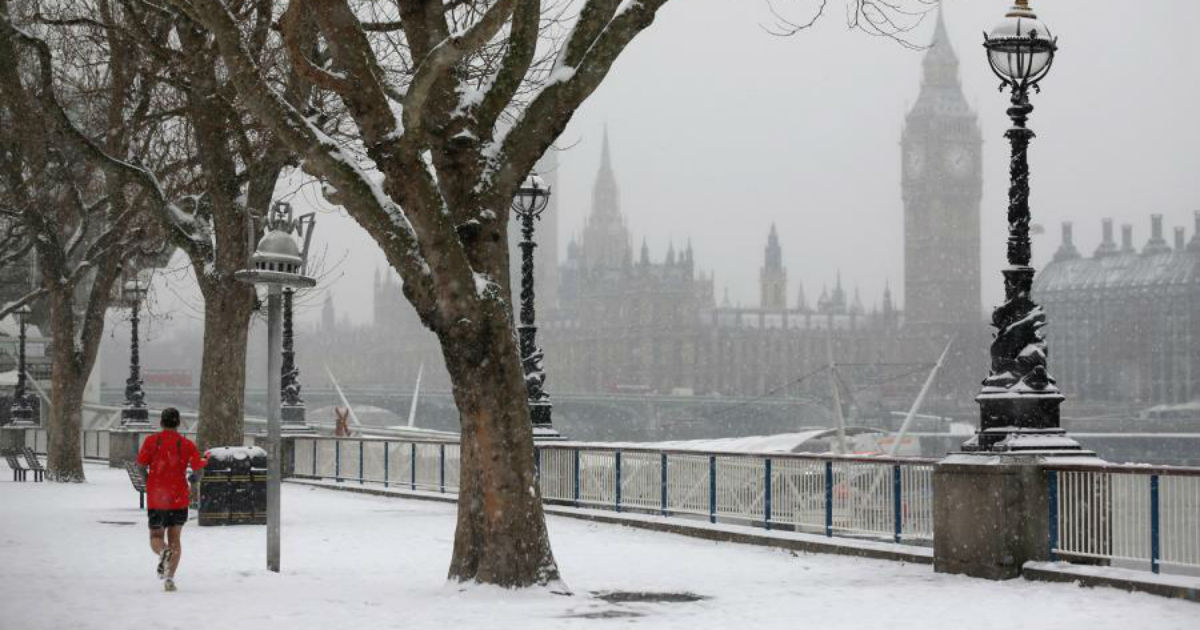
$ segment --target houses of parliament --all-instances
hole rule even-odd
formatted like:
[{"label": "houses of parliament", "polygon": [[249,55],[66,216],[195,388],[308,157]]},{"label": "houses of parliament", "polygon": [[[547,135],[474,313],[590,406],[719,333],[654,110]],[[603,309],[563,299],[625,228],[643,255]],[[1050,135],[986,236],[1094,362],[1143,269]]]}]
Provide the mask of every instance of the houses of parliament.
[{"label": "houses of parliament", "polygon": [[[700,271],[690,243],[656,260],[643,241],[639,248],[622,215],[619,182],[606,133],[585,226],[559,256],[557,207],[548,208],[538,229],[537,278],[538,343],[545,350],[548,393],[645,394],[706,397],[829,397],[829,364],[860,414],[874,415],[908,407],[938,356],[950,346],[922,410],[969,420],[979,413],[973,399],[987,370],[990,330],[981,307],[980,205],[982,192],[981,131],[959,83],[958,60],[939,15],[931,48],[923,55],[920,94],[907,114],[900,140],[904,258],[903,311],[897,307],[890,289],[867,299],[847,291],[839,274],[834,285],[814,298],[789,281],[782,254],[787,238],[768,225],[759,276],[760,298],[758,307],[735,307],[715,296],[712,275]],[[1174,276],[1165,286],[1150,263],[1141,264],[1125,291],[1133,301],[1159,286],[1184,295],[1164,302],[1179,311],[1150,317],[1162,325],[1129,331],[1121,347],[1135,355],[1166,347],[1181,348],[1170,360],[1137,359],[1132,386],[1121,374],[1104,372],[1096,335],[1104,335],[1086,311],[1106,287],[1079,279],[1105,275],[1094,269],[1132,266],[1117,250],[1098,252],[1095,264],[1067,248],[1043,272],[1034,294],[1045,293],[1050,324],[1051,372],[1065,381],[1068,398],[1078,393],[1098,401],[1117,392],[1142,405],[1183,402],[1200,395],[1195,383],[1200,361],[1200,249],[1175,251],[1156,240],[1150,254],[1171,259]],[[426,387],[450,389],[435,336],[422,328],[392,273],[381,273],[375,279],[374,326],[353,330],[335,330],[332,305],[327,302],[322,340],[345,350],[324,355],[341,379],[357,383],[409,387],[423,363]],[[553,187],[554,165],[542,165],[540,170]],[[1158,334],[1183,335],[1176,339],[1138,337]],[[519,281],[513,246],[513,283]],[[1060,347],[1067,361],[1055,361]]]}]

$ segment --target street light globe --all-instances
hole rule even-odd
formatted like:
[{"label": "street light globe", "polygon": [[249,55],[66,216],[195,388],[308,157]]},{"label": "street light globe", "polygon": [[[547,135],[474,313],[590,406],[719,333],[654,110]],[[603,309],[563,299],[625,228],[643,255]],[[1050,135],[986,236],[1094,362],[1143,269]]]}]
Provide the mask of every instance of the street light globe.
[{"label": "street light globe", "polygon": [[299,245],[294,237],[286,231],[274,229],[267,232],[258,243],[255,251],[252,256],[252,262],[256,270],[299,274],[303,261]]},{"label": "street light globe", "polygon": [[985,37],[984,46],[987,50],[989,63],[993,71],[1005,82],[1023,88],[1037,83],[1049,70],[1056,48],[1056,41],[1045,24],[1039,20],[1028,4],[1028,0],[1017,0],[1004,17]]},{"label": "street light globe", "polygon": [[511,206],[515,212],[522,215],[530,215],[536,217],[546,208],[550,194],[550,190],[536,173],[531,173],[524,181],[518,189]]}]

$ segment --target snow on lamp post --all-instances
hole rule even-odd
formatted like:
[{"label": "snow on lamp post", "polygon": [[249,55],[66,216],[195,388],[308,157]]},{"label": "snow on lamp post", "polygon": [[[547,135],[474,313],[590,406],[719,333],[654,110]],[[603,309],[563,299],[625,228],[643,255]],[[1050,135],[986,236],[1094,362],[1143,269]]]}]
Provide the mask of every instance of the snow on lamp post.
[{"label": "snow on lamp post", "polygon": [[511,205],[512,210],[521,220],[522,241],[518,244],[522,251],[521,300],[519,334],[519,348],[523,366],[532,426],[535,440],[554,440],[562,437],[553,427],[551,419],[552,405],[544,389],[545,375],[543,362],[544,354],[536,343],[534,280],[534,250],[536,246],[534,239],[535,224],[548,204],[551,191],[537,174],[530,174],[518,189]]},{"label": "snow on lamp post", "polygon": [[[281,335],[281,299],[284,289],[307,288],[315,286],[315,279],[304,275],[309,246],[315,221],[313,212],[294,219],[291,206],[283,202],[275,202],[266,219],[266,234],[257,242],[252,257],[253,268],[235,272],[235,278],[240,281],[267,288],[268,351],[268,399],[267,403],[268,429],[267,530],[267,565],[269,570],[279,572],[280,561],[281,471]],[[301,247],[298,237],[304,240]]]},{"label": "snow on lamp post", "polygon": [[18,350],[17,381],[10,406],[11,427],[27,427],[35,425],[33,409],[27,389],[27,366],[26,362],[27,326],[27,320],[32,311],[27,306],[23,306],[14,312],[19,321]]},{"label": "snow on lamp post", "polygon": [[139,333],[139,313],[140,305],[147,292],[147,287],[137,274],[122,285],[122,300],[131,308],[130,369],[125,388],[125,400],[121,415],[121,426],[125,428],[150,427],[149,415],[140,374]]},{"label": "snow on lamp post", "polygon": [[1029,101],[1030,90],[1040,91],[1039,83],[1049,71],[1057,49],[1056,39],[1031,10],[1027,0],[1017,0],[1000,23],[983,39],[990,67],[1001,81],[1000,89],[1011,91],[1011,105],[1007,111],[1013,125],[1005,133],[1011,145],[1007,256],[1008,266],[1002,271],[1005,279],[1005,302],[994,310],[992,324],[997,330],[991,348],[991,369],[976,400],[981,408],[980,431],[962,446],[964,451],[1008,452],[1081,451],[1080,445],[1068,437],[1060,426],[1059,407],[1064,398],[1047,370],[1047,347],[1042,329],[1046,322],[1045,312],[1030,297],[1035,270],[1031,265],[1028,146],[1035,133],[1026,127],[1026,121],[1033,108]]}]

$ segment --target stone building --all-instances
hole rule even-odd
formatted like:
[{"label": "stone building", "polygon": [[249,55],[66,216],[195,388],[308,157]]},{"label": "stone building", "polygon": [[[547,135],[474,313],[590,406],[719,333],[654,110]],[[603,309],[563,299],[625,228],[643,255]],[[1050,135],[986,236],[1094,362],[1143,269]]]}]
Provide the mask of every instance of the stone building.
[{"label": "stone building", "polygon": [[1134,245],[1132,225],[1123,225],[1121,245],[1114,242],[1112,219],[1103,219],[1103,239],[1090,256],[1082,256],[1073,242],[1071,223],[1062,225],[1062,241],[1053,259],[1035,278],[1034,299],[1044,307],[1049,322],[1046,328],[1051,354],[1050,368],[1065,396],[1081,402],[1110,402],[1131,403],[1138,407],[1177,404],[1200,400],[1200,212],[1196,212],[1196,227],[1190,241],[1185,241],[1184,227],[1175,227],[1173,244],[1164,238],[1161,214],[1151,215],[1150,237],[1140,251]]},{"label": "stone building", "polygon": [[[866,308],[857,289],[848,292],[837,269],[819,270],[833,280],[811,305],[801,286],[789,287],[782,254],[785,241],[773,224],[768,230],[760,274],[760,305],[751,309],[716,303],[712,275],[699,270],[690,242],[653,259],[645,241],[637,251],[622,210],[612,148],[605,132],[589,213],[580,235],[566,244],[564,261],[555,267],[538,258],[537,296],[538,342],[545,350],[549,393],[644,393],[707,396],[809,396],[829,393],[828,377],[810,378],[834,360],[852,387],[875,382],[870,395],[880,409],[906,407],[948,339],[958,338],[928,401],[926,409],[968,416],[977,412],[972,399],[987,368],[987,334],[980,308],[979,205],[981,190],[980,132],[958,82],[957,61],[939,16],[932,48],[925,54],[920,95],[908,115],[900,143],[905,225],[905,312],[895,304],[889,287]],[[363,348],[349,374],[379,383],[411,384],[419,363],[424,362],[427,387],[448,389],[435,338],[420,326],[401,294],[398,280],[389,272],[376,277],[374,329],[357,330],[352,345]],[[538,256],[557,250],[556,230],[542,222],[537,231]],[[551,176],[554,169],[542,166],[538,172]]]}]

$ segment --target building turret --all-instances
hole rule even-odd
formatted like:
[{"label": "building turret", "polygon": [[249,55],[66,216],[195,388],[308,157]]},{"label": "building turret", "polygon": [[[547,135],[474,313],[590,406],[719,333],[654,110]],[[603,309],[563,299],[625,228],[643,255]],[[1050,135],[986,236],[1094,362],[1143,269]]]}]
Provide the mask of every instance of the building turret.
[{"label": "building turret", "polygon": [[603,268],[621,268],[631,263],[630,235],[620,211],[618,189],[611,161],[610,145],[606,126],[603,137],[600,166],[593,188],[592,210],[587,219],[583,232],[581,248],[584,267],[588,269]]},{"label": "building turret", "polygon": [[764,309],[782,310],[786,309],[786,270],[782,265],[782,256],[776,226],[772,223],[764,252],[764,263],[760,270],[760,307]]},{"label": "building turret", "polygon": [[1122,224],[1122,241],[1120,253],[1125,254],[1134,254],[1136,251],[1133,245],[1133,226],[1130,224]]}]

